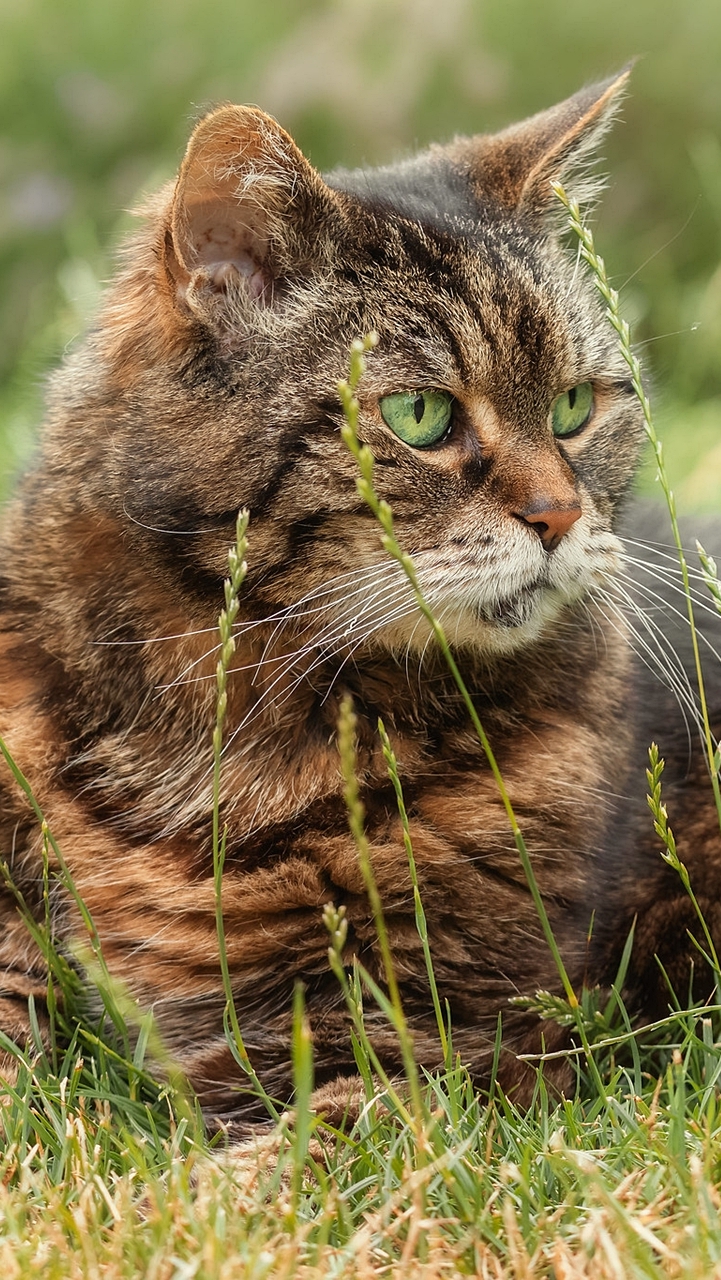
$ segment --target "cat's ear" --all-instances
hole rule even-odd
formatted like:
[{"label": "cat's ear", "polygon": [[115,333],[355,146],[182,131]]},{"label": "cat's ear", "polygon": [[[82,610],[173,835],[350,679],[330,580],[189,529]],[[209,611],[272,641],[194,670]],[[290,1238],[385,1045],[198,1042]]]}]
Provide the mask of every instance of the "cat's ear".
[{"label": "cat's ear", "polygon": [[226,105],[208,114],[196,128],[190,140],[175,189],[165,243],[166,267],[175,283],[179,297],[190,310],[207,316],[215,300],[228,296],[259,308],[273,305],[281,281],[304,260],[322,253],[324,223],[332,216],[335,197],[286,132],[270,117],[256,108]]},{"label": "cat's ear", "polygon": [[569,193],[582,201],[593,195],[598,183],[588,177],[587,167],[620,104],[632,67],[632,63],[617,76],[583,89],[570,98],[498,134],[458,140],[452,147],[454,158],[461,159],[481,203],[496,203],[519,212],[543,215],[557,203],[551,187],[552,181],[568,184]]}]

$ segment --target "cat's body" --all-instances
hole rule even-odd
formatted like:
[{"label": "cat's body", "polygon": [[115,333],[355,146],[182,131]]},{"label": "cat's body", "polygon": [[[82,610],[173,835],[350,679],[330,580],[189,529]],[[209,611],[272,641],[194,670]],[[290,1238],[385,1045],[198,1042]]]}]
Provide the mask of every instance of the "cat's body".
[{"label": "cat's body", "polygon": [[[504,1024],[503,1083],[523,1080],[513,1051],[539,1048],[541,1024],[507,999],[559,987],[496,785],[459,697],[398,568],[381,551],[377,526],[355,491],[355,463],[340,439],[337,381],[346,372],[350,341],[373,328],[381,336],[360,390],[360,433],[375,452],[377,490],[393,507],[398,535],[453,643],[512,798],[572,983],[611,981],[634,914],[641,916],[628,996],[642,1014],[664,1003],[654,950],[684,983],[692,950],[684,892],[660,860],[645,800],[646,746],[655,737],[667,759],[669,814],[713,928],[721,914],[721,844],[702,752],[669,691],[638,660],[606,593],[619,559],[616,528],[642,439],[638,402],[591,287],[555,245],[550,181],[590,146],[620,83],[598,87],[495,139],[461,140],[392,169],[320,179],[273,121],[252,110],[222,108],[196,129],[176,189],[160,195],[92,336],[55,381],[41,454],[5,519],[0,604],[0,731],[30,783],[98,928],[108,965],[157,1016],[163,1035],[211,1114],[254,1116],[222,1032],[224,1005],[215,932],[211,845],[211,733],[214,717],[217,616],[238,507],[250,508],[250,547],[229,690],[221,815],[229,830],[223,899],[233,989],[250,1059],[271,1095],[290,1098],[289,1037],[294,982],[304,981],[320,1084],[355,1070],[340,990],[328,967],[324,904],[347,906],[348,950],[380,977],[377,940],[344,807],[336,738],[339,698],[351,692],[359,720],[359,771],[375,868],[406,1010],[421,1062],[437,1065],[439,1052],[397,808],[375,728],[382,715],[400,763],[438,985],[453,1014],[454,1044],[480,1080],[491,1062],[499,1010]],[[1,1027],[22,1038],[27,992],[45,993],[41,968],[10,896],[3,900]],[[0,780],[0,850],[28,899],[38,902],[42,839],[26,803],[6,773]],[[388,401],[427,391],[453,407],[449,429],[418,448],[387,426]],[[560,439],[549,426],[551,406],[593,387],[592,417]],[[383,1061],[394,1070],[399,1050],[383,1016],[369,1007],[368,1026]],[[53,902],[59,936],[79,931],[75,912],[59,892]],[[719,663],[708,683],[717,732],[721,713]],[[546,1047],[564,1042],[561,1028],[543,1024]]]}]

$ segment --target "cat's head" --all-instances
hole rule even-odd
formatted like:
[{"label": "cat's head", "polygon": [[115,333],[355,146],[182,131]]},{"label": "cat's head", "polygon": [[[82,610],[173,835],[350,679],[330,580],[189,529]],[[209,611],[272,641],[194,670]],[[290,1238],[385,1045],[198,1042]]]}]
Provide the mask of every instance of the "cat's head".
[{"label": "cat's head", "polygon": [[601,303],[574,254],[559,247],[560,207],[550,184],[559,179],[584,186],[584,162],[597,146],[625,84],[626,72],[498,135],[462,138],[386,168],[318,175],[282,128],[258,109],[227,106],[210,113],[195,129],[176,184],[160,201],[105,314],[98,350],[122,409],[108,418],[115,503],[164,550],[191,589],[205,590],[221,577],[236,510],[250,507],[250,567],[245,600],[256,615],[281,616],[314,627],[328,650],[366,641],[394,647],[426,642],[409,589],[380,547],[378,526],[356,494],[356,466],[341,438],[338,381],[346,375],[351,341],[373,329],[380,336],[359,391],[359,434],[375,455],[375,487],[393,508],[399,541],[414,557],[421,585],[452,637],[492,654],[529,643],[613,570],[619,545],[613,532],[617,507],[633,476],[642,433],[639,408]]}]

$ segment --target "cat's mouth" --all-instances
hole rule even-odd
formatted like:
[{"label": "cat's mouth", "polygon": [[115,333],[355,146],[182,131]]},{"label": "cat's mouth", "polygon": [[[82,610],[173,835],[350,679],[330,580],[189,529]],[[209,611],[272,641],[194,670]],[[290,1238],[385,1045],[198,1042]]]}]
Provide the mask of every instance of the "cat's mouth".
[{"label": "cat's mouth", "polygon": [[511,596],[494,601],[490,604],[478,605],[476,611],[479,620],[485,623],[510,629],[523,626],[529,622],[536,609],[538,602],[538,594],[542,589],[543,584],[537,583]]}]

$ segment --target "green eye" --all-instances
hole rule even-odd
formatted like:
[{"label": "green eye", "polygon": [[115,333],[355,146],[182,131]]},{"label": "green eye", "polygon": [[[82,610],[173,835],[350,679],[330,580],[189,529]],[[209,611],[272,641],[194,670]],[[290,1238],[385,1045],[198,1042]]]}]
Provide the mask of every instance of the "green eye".
[{"label": "green eye", "polygon": [[569,389],[554,400],[551,409],[551,419],[553,434],[558,437],[565,437],[571,435],[585,425],[590,416],[593,406],[593,385],[589,382],[585,382]]},{"label": "green eye", "polygon": [[443,391],[424,391],[393,394],[382,398],[379,403],[382,417],[391,430],[404,442],[416,448],[424,448],[438,442],[447,432],[451,420],[453,400],[450,394]]}]

